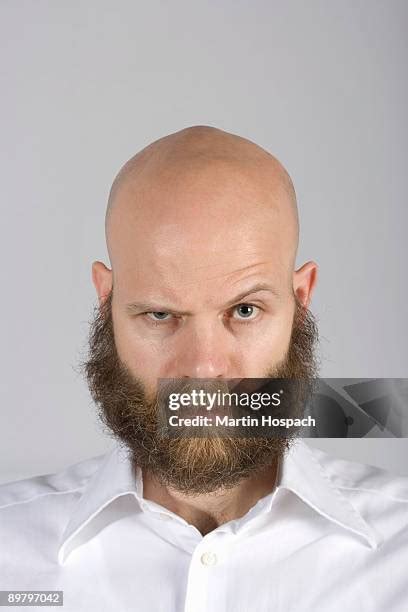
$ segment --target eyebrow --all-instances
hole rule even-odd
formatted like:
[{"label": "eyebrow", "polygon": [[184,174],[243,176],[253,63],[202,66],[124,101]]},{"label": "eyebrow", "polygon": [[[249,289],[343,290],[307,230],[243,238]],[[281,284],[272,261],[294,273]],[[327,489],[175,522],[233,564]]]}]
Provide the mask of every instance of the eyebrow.
[{"label": "eyebrow", "polygon": [[[145,312],[169,312],[180,315],[190,315],[193,313],[186,311],[179,311],[174,309],[170,306],[166,306],[165,304],[158,305],[158,303],[138,301],[126,304],[126,312],[131,315],[138,314]],[[250,295],[262,291],[266,291],[270,293],[279,300],[282,298],[281,292],[268,283],[263,282],[259,282],[240,293],[226,303],[225,306],[229,307],[239,302]]]}]

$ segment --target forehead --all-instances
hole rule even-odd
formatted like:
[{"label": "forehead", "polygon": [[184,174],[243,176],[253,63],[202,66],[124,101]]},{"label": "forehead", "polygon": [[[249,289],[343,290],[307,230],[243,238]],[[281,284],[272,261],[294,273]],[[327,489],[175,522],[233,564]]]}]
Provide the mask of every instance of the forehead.
[{"label": "forehead", "polygon": [[217,166],[212,168],[192,167],[189,172],[167,173],[158,180],[145,181],[143,185],[128,185],[121,193],[116,212],[112,217],[110,227],[110,253],[116,289],[122,291],[146,285],[177,288],[199,285],[213,289],[225,282],[233,284],[248,277],[261,274],[275,276],[277,280],[287,275],[292,253],[293,231],[290,216],[289,203],[284,201],[286,195],[278,186],[274,189],[261,181],[257,182],[240,169]]},{"label": "forehead", "polygon": [[219,297],[221,302],[257,283],[269,281],[274,287],[283,291],[290,284],[290,269],[287,258],[282,255],[283,249],[270,233],[259,235],[246,229],[230,228],[224,233],[210,234],[206,233],[183,232],[174,240],[167,240],[169,232],[179,232],[179,227],[168,225],[162,233],[161,228],[148,236],[140,236],[128,250],[124,249],[128,256],[118,259],[113,270],[115,290],[120,300],[147,299],[165,299],[173,304],[183,299],[183,304],[193,302],[205,303],[210,302]]}]

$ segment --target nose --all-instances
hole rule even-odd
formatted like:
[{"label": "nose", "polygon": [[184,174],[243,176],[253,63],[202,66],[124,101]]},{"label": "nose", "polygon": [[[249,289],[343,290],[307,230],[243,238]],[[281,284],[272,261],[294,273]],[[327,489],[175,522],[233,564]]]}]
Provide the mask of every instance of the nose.
[{"label": "nose", "polygon": [[177,348],[177,378],[187,377],[192,378],[224,378],[228,377],[230,366],[230,362],[231,340],[222,325],[207,323],[197,323],[189,329],[184,331],[183,336]]}]

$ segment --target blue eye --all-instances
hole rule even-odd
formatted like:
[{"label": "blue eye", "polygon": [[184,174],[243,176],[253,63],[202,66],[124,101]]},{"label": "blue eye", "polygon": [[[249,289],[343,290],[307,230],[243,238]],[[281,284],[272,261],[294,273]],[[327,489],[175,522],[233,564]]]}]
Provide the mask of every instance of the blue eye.
[{"label": "blue eye", "polygon": [[259,308],[253,305],[244,303],[238,305],[233,309],[237,312],[241,311],[240,312],[241,316],[237,319],[241,319],[241,321],[246,320],[252,321],[255,317],[251,315],[256,315]]},{"label": "blue eye", "polygon": [[[169,313],[158,311],[154,312],[148,312],[144,314],[146,314],[150,317],[152,318],[153,322],[158,322],[166,320],[168,320],[164,318],[167,316],[170,316],[170,313]],[[151,317],[151,315],[156,316],[158,316],[158,318],[155,318]]]}]

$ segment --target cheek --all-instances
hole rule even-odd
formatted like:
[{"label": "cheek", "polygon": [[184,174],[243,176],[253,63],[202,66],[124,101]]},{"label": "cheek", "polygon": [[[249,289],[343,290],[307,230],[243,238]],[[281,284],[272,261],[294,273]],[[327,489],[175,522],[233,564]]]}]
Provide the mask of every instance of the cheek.
[{"label": "cheek", "polygon": [[264,362],[268,360],[279,360],[285,355],[289,347],[292,329],[292,319],[290,314],[285,314],[280,317],[276,317],[266,329],[262,329],[262,333],[253,335],[252,341],[246,343],[246,354],[251,356],[255,361]]},{"label": "cheek", "polygon": [[160,351],[157,343],[152,342],[150,338],[146,335],[145,337],[137,331],[132,321],[123,321],[118,319],[114,321],[114,330],[116,347],[119,357],[130,368],[132,372],[137,372],[139,376],[145,380],[149,378],[149,374],[155,374],[160,367],[160,360],[163,360],[163,351]]}]

